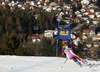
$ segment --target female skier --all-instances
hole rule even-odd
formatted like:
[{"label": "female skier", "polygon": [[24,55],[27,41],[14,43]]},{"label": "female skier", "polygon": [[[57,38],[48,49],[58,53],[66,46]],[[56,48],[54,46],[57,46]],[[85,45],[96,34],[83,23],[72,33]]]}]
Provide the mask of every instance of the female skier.
[{"label": "female skier", "polygon": [[81,66],[83,65],[79,62],[80,60],[83,64],[87,66],[89,65],[91,64],[89,64],[84,60],[77,55],[72,51],[71,46],[73,46],[73,48],[77,49],[76,48],[76,47],[69,43],[69,41],[65,41],[63,46],[62,47],[62,53],[64,56],[65,54],[68,59],[72,59],[76,62]]}]

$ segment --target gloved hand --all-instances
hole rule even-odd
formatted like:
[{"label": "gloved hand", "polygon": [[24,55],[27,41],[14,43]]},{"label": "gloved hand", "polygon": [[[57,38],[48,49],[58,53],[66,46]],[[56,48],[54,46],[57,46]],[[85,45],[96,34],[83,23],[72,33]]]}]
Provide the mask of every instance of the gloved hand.
[{"label": "gloved hand", "polygon": [[67,54],[63,53],[61,53],[65,56]]}]

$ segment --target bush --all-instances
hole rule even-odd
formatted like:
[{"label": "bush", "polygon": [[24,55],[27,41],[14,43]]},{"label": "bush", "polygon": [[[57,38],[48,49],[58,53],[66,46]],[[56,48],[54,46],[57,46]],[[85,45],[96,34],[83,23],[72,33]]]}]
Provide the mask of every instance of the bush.
[{"label": "bush", "polygon": [[15,50],[15,54],[21,56],[30,56],[34,55],[34,52],[29,48],[24,48],[21,46]]}]

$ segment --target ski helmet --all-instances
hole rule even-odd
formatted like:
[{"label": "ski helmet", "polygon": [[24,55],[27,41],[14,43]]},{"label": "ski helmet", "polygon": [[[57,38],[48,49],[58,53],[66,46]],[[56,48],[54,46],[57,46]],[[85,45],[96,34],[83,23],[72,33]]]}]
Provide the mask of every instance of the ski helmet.
[{"label": "ski helmet", "polygon": [[64,43],[65,44],[69,43],[69,41],[67,40],[65,40]]}]

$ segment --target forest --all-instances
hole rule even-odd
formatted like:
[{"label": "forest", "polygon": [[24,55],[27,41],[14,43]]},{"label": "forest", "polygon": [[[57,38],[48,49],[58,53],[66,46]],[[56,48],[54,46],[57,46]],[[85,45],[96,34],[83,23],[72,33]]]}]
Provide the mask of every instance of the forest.
[{"label": "forest", "polygon": [[[51,50],[53,50],[49,48],[51,47],[52,44],[53,45],[50,40],[47,42],[48,44],[46,45],[44,45],[45,43],[45,41],[44,43],[42,42],[38,44],[33,44],[28,42],[28,37],[31,37],[32,34],[36,34],[36,33],[40,34],[44,32],[45,29],[55,29],[55,28],[57,25],[54,17],[52,20],[51,16],[55,15],[55,12],[50,13],[46,12],[45,11],[40,9],[36,11],[33,12],[32,10],[26,11],[19,9],[15,11],[12,11],[8,9],[3,9],[5,10],[0,10],[0,54],[13,55],[13,54],[16,55],[45,55],[39,52],[45,51],[41,49],[44,48],[50,47],[48,48]],[[38,18],[36,19],[35,20],[35,15],[38,15]],[[43,42],[44,41],[47,40],[49,39],[44,38]],[[37,26],[38,26],[38,29],[34,28]],[[53,52],[53,56],[54,54],[56,52]],[[42,47],[45,46],[47,46],[47,47]],[[35,46],[38,45],[38,47]],[[52,54],[47,54],[50,55]],[[50,42],[51,44],[50,46]],[[40,44],[40,48],[39,46]],[[43,46],[41,46],[42,44]],[[48,47],[47,45],[49,45]],[[37,52],[38,50],[38,54]]]}]

